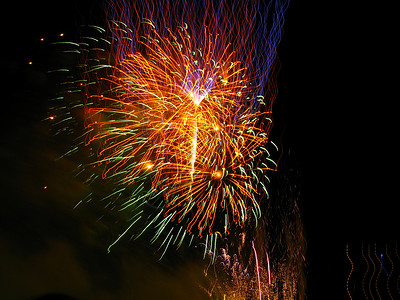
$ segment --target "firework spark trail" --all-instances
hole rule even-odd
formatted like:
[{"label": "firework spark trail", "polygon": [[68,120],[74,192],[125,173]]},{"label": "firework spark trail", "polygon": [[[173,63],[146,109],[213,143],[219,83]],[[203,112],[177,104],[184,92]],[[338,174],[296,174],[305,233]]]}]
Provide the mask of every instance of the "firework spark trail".
[{"label": "firework spark trail", "polygon": [[384,272],[385,272],[386,276],[389,276],[389,274],[384,266],[383,260],[384,256],[383,253],[381,253],[380,258],[381,258],[380,263],[381,261],[381,267]]},{"label": "firework spark trail", "polygon": [[[268,197],[266,172],[276,168],[267,148],[275,145],[268,139],[272,121],[271,114],[272,104],[276,96],[276,50],[280,40],[284,12],[287,6],[286,1],[265,4],[260,2],[233,1],[230,5],[223,1],[164,1],[156,4],[149,1],[126,3],[117,0],[110,2],[108,11],[109,27],[107,32],[97,29],[101,34],[111,36],[95,40],[104,42],[104,48],[94,46],[87,51],[87,57],[84,86],[87,99],[85,106],[86,131],[85,144],[95,150],[98,158],[89,167],[102,167],[102,178],[116,180],[115,196],[126,190],[134,191],[121,208],[133,210],[132,224],[142,222],[143,229],[136,233],[136,238],[149,228],[156,228],[152,242],[161,237],[165,248],[171,244],[181,245],[184,239],[194,233],[214,241],[213,232],[228,234],[232,226],[244,226],[251,213],[256,221],[261,216],[260,199]],[[142,213],[150,203],[157,210],[151,218]],[[93,42],[88,38],[80,46]],[[98,57],[103,53],[110,53],[109,57]],[[167,229],[171,222],[176,228]]]},{"label": "firework spark trail", "polygon": [[361,254],[366,264],[366,268],[365,272],[363,276],[362,283],[362,287],[363,293],[365,298],[368,299],[368,297],[365,288],[365,280],[368,274],[369,270],[369,264],[367,259],[365,255],[364,254],[364,244],[361,244]]},{"label": "firework spark trail", "polygon": [[271,278],[270,263],[269,256],[267,251],[265,251],[267,260],[267,264],[268,278],[268,284],[271,285]]},{"label": "firework spark trail", "polygon": [[388,252],[388,246],[386,243],[385,248],[385,252],[386,256],[390,263],[391,267],[390,272],[389,271],[388,276],[386,282],[386,286],[390,299],[393,299],[392,293],[390,289],[390,280],[393,273],[394,266],[393,261],[390,257],[389,253]]},{"label": "firework spark trail", "polygon": [[375,274],[376,268],[374,261],[371,255],[371,252],[370,245],[368,245],[368,253],[367,251],[368,257],[372,263],[373,269],[369,282],[368,289],[369,287],[369,292],[371,296],[371,298],[374,298],[373,295],[371,287],[373,278]]},{"label": "firework spark trail", "polygon": [[254,245],[254,241],[252,241],[252,247],[254,252],[256,265],[257,280],[258,284],[259,295],[259,299],[261,300],[262,298],[261,286],[260,277],[259,265],[258,258],[255,246]]},{"label": "firework spark trail", "polygon": [[380,260],[377,254],[377,245],[378,244],[374,243],[374,255],[377,260],[379,263],[379,268],[376,279],[375,280],[375,286],[376,292],[378,296],[379,299],[383,299],[382,298],[379,291],[379,283],[378,285],[380,275],[382,272],[382,265]]},{"label": "firework spark trail", "polygon": [[346,282],[346,290],[348,295],[350,299],[353,299],[350,292],[349,286],[349,282],[354,269],[352,260],[351,259],[349,255],[348,244],[346,244],[346,256],[350,264],[351,268],[348,276]]}]

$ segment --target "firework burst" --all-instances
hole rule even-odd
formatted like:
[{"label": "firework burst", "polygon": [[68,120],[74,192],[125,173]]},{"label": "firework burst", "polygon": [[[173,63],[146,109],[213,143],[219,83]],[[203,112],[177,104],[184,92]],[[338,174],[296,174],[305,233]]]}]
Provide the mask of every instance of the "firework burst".
[{"label": "firework burst", "polygon": [[[259,192],[256,183],[264,184],[259,178],[270,168],[264,163],[260,167],[254,160],[262,155],[268,140],[268,134],[257,126],[259,118],[269,112],[252,112],[247,102],[253,97],[241,63],[233,59],[234,52],[227,54],[227,48],[220,54],[210,47],[202,51],[192,45],[186,28],[182,28],[179,37],[172,35],[162,39],[154,29],[145,40],[146,55],[140,53],[129,55],[112,68],[113,74],[106,79],[110,84],[109,97],[104,95],[91,95],[95,104],[87,106],[86,117],[89,133],[87,144],[99,140],[101,145],[99,156],[101,161],[109,163],[103,175],[123,174],[125,183],[130,184],[142,179],[152,181],[146,197],[152,198],[162,190],[164,198],[164,216],[173,216],[170,221],[185,222],[189,233],[195,228],[201,234],[205,228],[211,234],[218,207],[225,212],[224,232],[228,230],[230,221],[245,223],[249,206],[258,219],[260,213],[257,198]],[[212,45],[211,36],[206,33],[204,44]],[[127,207],[137,199],[126,202]]]},{"label": "firework burst", "polygon": [[[280,37],[286,3],[270,4],[233,2],[194,1],[190,3],[166,1],[156,6],[149,2],[130,4],[116,1],[108,6],[109,30],[91,26],[97,34],[82,38],[81,43],[69,43],[73,50],[86,58],[79,68],[84,78],[71,82],[85,95],[83,103],[73,106],[84,110],[85,133],[79,136],[85,141],[72,148],[71,153],[86,147],[95,153],[93,162],[82,166],[86,170],[100,169],[103,179],[111,180],[116,190],[105,197],[118,199],[128,192],[120,209],[132,211],[131,223],[125,233],[138,222],[142,225],[133,235],[139,236],[152,227],[154,231],[153,242],[161,236],[165,249],[171,244],[181,245],[186,236],[205,236],[205,248],[215,253],[217,238],[227,234],[233,226],[245,226],[251,219],[256,221],[261,217],[260,200],[268,198],[267,171],[277,168],[268,151],[273,143],[268,140],[272,122],[271,112],[276,93],[274,80],[277,47]],[[92,175],[88,181],[101,180],[100,176]]]}]

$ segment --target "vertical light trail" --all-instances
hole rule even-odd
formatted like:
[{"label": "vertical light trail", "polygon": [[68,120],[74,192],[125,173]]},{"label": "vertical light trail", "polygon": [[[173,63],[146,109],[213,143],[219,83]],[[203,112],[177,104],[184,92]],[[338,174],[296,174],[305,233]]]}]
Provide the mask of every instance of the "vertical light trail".
[{"label": "vertical light trail", "polygon": [[256,250],[254,245],[254,241],[252,241],[252,246],[255,256],[256,265],[257,275],[258,283],[259,295],[259,299],[262,300],[261,286],[259,270],[259,264]]},{"label": "vertical light trail", "polygon": [[350,299],[353,299],[350,292],[349,287],[349,281],[351,276],[353,272],[353,263],[351,259],[350,258],[348,250],[348,244],[346,244],[346,256],[350,263],[351,267],[351,268],[350,272],[347,278],[346,285],[346,289]]},{"label": "vertical light trail", "polygon": [[[382,264],[379,264],[380,267],[375,281],[375,286],[376,292],[380,300],[381,298],[382,300],[382,298],[379,292],[379,288],[378,283],[380,275],[382,271]],[[377,247],[375,242],[374,247],[374,255],[376,258],[378,262],[380,262],[379,258],[377,254]]]},{"label": "vertical light trail", "polygon": [[193,182],[193,175],[195,171],[195,164],[197,148],[197,135],[198,131],[197,118],[196,119],[194,122],[194,132],[192,142],[191,161],[190,159],[191,169],[190,176],[191,174],[191,179]]},{"label": "vertical light trail", "polygon": [[389,274],[383,264],[383,258],[384,256],[382,252],[380,258],[381,256],[381,267],[387,276],[389,276]]},{"label": "vertical light trail", "polygon": [[206,96],[202,93],[200,96],[198,93],[194,94],[195,93],[189,93],[192,95],[192,99],[196,107],[195,108],[195,115],[194,117],[195,119],[193,123],[194,131],[192,142],[191,159],[190,158],[191,169],[190,176],[191,174],[191,179],[193,182],[193,175],[195,171],[195,164],[197,152],[197,144],[198,124],[198,120],[197,109],[201,102],[205,97]]},{"label": "vertical light trail", "polygon": [[373,297],[374,299],[371,287],[373,278],[375,274],[376,269],[375,264],[372,258],[371,253],[370,245],[368,245],[368,256],[372,263],[373,269],[373,271],[371,277],[369,281],[369,291],[372,299]]},{"label": "vertical light trail", "polygon": [[366,270],[363,277],[362,282],[362,288],[365,298],[366,299],[368,300],[368,297],[365,288],[365,280],[368,274],[369,270],[369,264],[367,259],[365,255],[364,254],[364,244],[361,244],[361,254],[366,263]]},{"label": "vertical light trail", "polygon": [[267,261],[268,275],[268,282],[270,286],[271,284],[271,280],[270,265],[269,256],[267,250],[266,252]]},{"label": "vertical light trail", "polygon": [[390,290],[390,279],[392,275],[394,267],[393,262],[389,255],[388,250],[387,243],[385,246],[385,252],[388,259],[391,265],[391,268],[387,278],[386,285],[388,293],[391,299],[393,300],[393,298],[392,294]]},{"label": "vertical light trail", "polygon": [[[195,112],[193,124],[194,131],[192,141],[191,157],[190,162],[191,171],[190,172],[191,183],[190,187],[190,191],[192,190],[194,178],[195,168],[195,164],[197,155],[197,151],[198,129],[198,117],[197,109],[200,104],[202,101],[206,96],[205,92],[200,93],[195,93],[195,94],[191,92],[190,94],[193,101],[195,105]],[[193,196],[191,193],[191,200]]]}]

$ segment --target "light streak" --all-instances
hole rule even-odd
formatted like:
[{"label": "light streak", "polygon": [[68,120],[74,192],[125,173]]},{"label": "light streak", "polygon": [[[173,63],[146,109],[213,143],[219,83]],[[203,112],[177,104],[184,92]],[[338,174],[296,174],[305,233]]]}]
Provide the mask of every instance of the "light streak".
[{"label": "light streak", "polygon": [[368,256],[369,258],[372,263],[373,267],[373,271],[369,281],[369,291],[372,298],[373,298],[373,295],[371,287],[373,278],[376,271],[376,267],[373,258],[372,260],[370,245],[368,245],[368,252],[367,250]]},{"label": "light streak", "polygon": [[269,256],[267,251],[266,250],[267,263],[268,279],[268,284],[271,285],[271,278],[270,263]]},{"label": "light streak", "polygon": [[259,294],[259,299],[261,300],[262,298],[261,285],[260,278],[259,265],[257,253],[254,245],[254,241],[252,241],[252,247],[254,252],[256,264],[256,268],[257,278]]},{"label": "light streak", "polygon": [[368,274],[369,270],[369,264],[367,259],[365,255],[364,254],[364,244],[361,244],[361,252],[362,256],[365,261],[366,265],[366,270],[363,277],[362,282],[362,287],[363,293],[365,298],[368,299],[368,297],[365,288],[365,280]]},{"label": "light streak", "polygon": [[350,278],[352,274],[354,269],[353,267],[353,263],[351,259],[350,258],[348,250],[348,244],[346,244],[346,256],[350,263],[351,267],[351,269],[346,281],[346,288],[348,295],[350,299],[353,299],[350,292],[349,288],[349,284]]},{"label": "light streak", "polygon": [[[382,266],[383,265],[379,264],[380,267],[376,277],[375,284],[376,293],[377,293],[379,299],[382,299],[381,295],[380,295],[378,283],[380,275],[382,271]],[[377,246],[375,242],[374,244],[374,255],[379,262],[381,262],[378,257],[377,252]]]},{"label": "light streak", "polygon": [[[398,299],[400,295],[399,291],[395,289],[396,282],[392,279],[397,272],[398,266],[391,256],[390,249],[388,244],[380,245],[376,243],[371,244],[361,243],[361,256],[367,266],[362,270],[358,270],[353,266],[357,266],[357,263],[351,263],[352,267],[346,281],[346,288],[350,298],[351,297],[349,287],[350,277],[353,284],[352,287],[353,288],[352,292],[357,293],[358,289],[358,284],[360,284],[360,291],[362,288],[364,299]],[[346,249],[346,256],[349,261],[352,261],[347,244]],[[368,290],[366,286],[367,277],[369,279]],[[379,269],[375,266],[375,262],[379,263]],[[357,262],[359,258],[355,257],[353,261]],[[378,250],[382,250],[379,253]],[[372,268],[370,267],[372,262]],[[383,247],[385,248],[383,252]]]},{"label": "light streak", "polygon": [[388,252],[388,247],[386,243],[385,248],[385,252],[386,256],[389,261],[391,265],[391,268],[387,278],[386,285],[386,289],[387,287],[388,294],[391,299],[393,299],[392,293],[390,289],[390,281],[393,271],[394,268],[393,261],[390,257],[390,256]]},{"label": "light streak", "polygon": [[383,253],[381,253],[380,258],[381,258],[380,263],[381,261],[381,267],[384,271],[387,276],[389,276],[389,274],[385,268],[383,264],[383,257],[384,257]]},{"label": "light streak", "polygon": [[[198,131],[197,116],[196,119],[194,121],[194,131],[192,143],[191,159],[190,161],[191,167],[191,171],[190,173],[191,177],[192,182],[193,180],[193,175],[195,171],[195,166],[197,147],[197,137]],[[196,105],[198,105],[197,103]]]}]

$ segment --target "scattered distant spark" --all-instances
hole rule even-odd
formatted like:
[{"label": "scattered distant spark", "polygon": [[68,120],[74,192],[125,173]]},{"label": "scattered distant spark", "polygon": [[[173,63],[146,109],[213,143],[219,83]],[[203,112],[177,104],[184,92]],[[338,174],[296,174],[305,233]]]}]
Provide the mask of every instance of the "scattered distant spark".
[{"label": "scattered distant spark", "polygon": [[[155,6],[150,0],[131,4],[117,0],[110,3],[108,12],[109,22],[108,31],[96,26],[89,26],[94,34],[82,37],[81,43],[58,42],[69,48],[67,52],[80,54],[86,58],[79,68],[84,71],[82,78],[67,82],[69,95],[80,92],[85,94],[85,103],[64,105],[67,110],[84,109],[85,133],[78,136],[84,138],[86,149],[91,148],[97,157],[92,162],[81,166],[88,172],[95,172],[89,176],[88,183],[103,179],[112,181],[115,189],[102,199],[110,203],[128,195],[120,209],[132,211],[131,223],[117,241],[129,231],[137,238],[152,227],[155,236],[150,241],[162,240],[160,248],[174,244],[179,247],[187,237],[193,240],[193,235],[205,239],[205,252],[216,253],[217,239],[228,234],[232,228],[246,226],[250,219],[255,223],[261,218],[260,200],[268,198],[268,171],[277,169],[268,152],[276,146],[269,139],[272,120],[272,105],[276,95],[276,49],[280,39],[287,2],[279,1],[269,3],[238,1],[227,3],[223,1],[162,1]],[[60,126],[66,124],[65,120],[74,119],[69,112],[68,117],[56,121]],[[67,154],[73,153],[85,147],[78,143]],[[55,120],[55,112],[48,119]],[[101,170],[101,179],[95,170]],[[54,99],[65,101],[63,96]],[[62,68],[58,72],[71,71]]]}]

